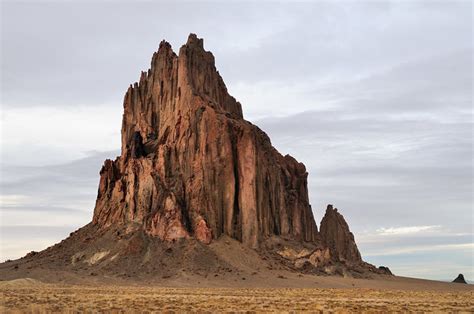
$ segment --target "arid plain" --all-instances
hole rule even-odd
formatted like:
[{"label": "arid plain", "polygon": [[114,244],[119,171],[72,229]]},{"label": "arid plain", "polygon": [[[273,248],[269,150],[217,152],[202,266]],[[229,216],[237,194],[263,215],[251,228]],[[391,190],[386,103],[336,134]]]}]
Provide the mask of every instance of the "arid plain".
[{"label": "arid plain", "polygon": [[[252,311],[259,312],[288,311],[309,312],[328,311],[340,313],[351,312],[463,312],[470,313],[474,312],[473,289],[469,286],[402,278],[395,278],[389,281],[383,280],[362,280],[343,278],[306,276],[299,279],[299,283],[314,283],[314,288],[246,288],[242,286],[222,288],[210,287],[203,281],[203,288],[142,286],[134,285],[95,285],[45,284],[32,279],[19,279],[0,283],[1,301],[0,309],[1,313],[40,312],[83,312],[110,311],[114,312],[205,311]],[[293,278],[277,278],[283,284],[292,284]],[[340,288],[324,288],[330,286]]]}]

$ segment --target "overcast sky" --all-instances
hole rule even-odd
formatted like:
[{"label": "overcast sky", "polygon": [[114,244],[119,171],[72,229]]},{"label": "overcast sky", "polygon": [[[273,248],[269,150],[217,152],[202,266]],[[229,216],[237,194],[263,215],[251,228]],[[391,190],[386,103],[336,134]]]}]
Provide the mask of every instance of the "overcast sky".
[{"label": "overcast sky", "polygon": [[0,177],[1,235],[1,260],[19,257],[32,250],[43,250],[91,220],[99,179],[99,170],[105,158],[113,158],[119,154],[122,100],[128,85],[138,80],[140,71],[148,69],[152,55],[163,38],[169,41],[176,52],[192,31],[204,39],[205,49],[213,52],[217,66],[231,94],[242,103],[245,117],[265,130],[281,153],[289,153],[307,166],[311,201],[317,222],[321,220],[327,203],[333,204],[346,216],[365,261],[388,266],[398,275],[438,279],[454,279],[459,272],[474,280],[473,207],[473,62],[472,5],[470,1],[324,2],[235,2],[225,5],[214,2],[179,3],[123,2],[16,2],[1,1],[1,168]]}]

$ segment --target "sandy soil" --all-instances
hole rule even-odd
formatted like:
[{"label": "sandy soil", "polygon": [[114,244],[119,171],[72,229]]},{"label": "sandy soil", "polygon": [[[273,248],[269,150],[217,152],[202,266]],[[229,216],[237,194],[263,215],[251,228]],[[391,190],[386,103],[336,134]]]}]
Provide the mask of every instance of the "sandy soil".
[{"label": "sandy soil", "polygon": [[176,288],[133,286],[116,286],[108,285],[90,286],[47,284],[31,279],[19,279],[0,282],[0,291],[1,295],[0,312],[5,313],[42,312],[110,311],[144,312],[165,311],[253,311],[261,312],[278,311],[308,311],[361,312],[418,311],[429,312],[474,312],[473,291],[470,287],[461,287],[445,284],[446,291],[418,290],[400,290],[357,288],[336,289],[322,288]]}]

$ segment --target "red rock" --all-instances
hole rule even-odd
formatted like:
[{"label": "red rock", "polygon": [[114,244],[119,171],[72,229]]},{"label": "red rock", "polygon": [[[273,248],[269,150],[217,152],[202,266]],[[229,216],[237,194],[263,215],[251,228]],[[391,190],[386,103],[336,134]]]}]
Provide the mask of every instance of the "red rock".
[{"label": "red rock", "polygon": [[163,41],[152,59],[151,68],[146,72],[142,72],[139,82],[130,87],[125,95],[122,128],[122,154],[114,161],[107,160],[102,168],[98,196],[94,212],[93,223],[105,228],[111,225],[126,225],[132,228],[143,228],[149,235],[170,241],[181,238],[194,237],[205,243],[224,234],[240,241],[250,247],[257,248],[266,237],[275,235],[303,241],[317,241],[318,232],[308,200],[307,173],[304,165],[288,155],[284,157],[273,147],[267,135],[256,126],[243,119],[241,104],[228,94],[225,84],[214,65],[214,56],[203,49],[203,41],[191,33],[186,44],[180,48],[178,56],[173,51],[169,43]]},{"label": "red rock", "polygon": [[362,262],[361,256],[356,244],[352,233],[350,232],[349,227],[344,218],[332,205],[328,205],[325,215],[322,220],[320,226],[320,233],[323,244],[330,249],[331,255],[339,261],[347,261],[353,263],[358,263]]}]

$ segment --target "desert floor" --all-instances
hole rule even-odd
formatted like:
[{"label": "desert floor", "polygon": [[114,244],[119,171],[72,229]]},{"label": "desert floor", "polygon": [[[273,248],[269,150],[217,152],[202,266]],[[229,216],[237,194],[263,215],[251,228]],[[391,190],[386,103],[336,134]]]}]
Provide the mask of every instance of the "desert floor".
[{"label": "desert floor", "polygon": [[[17,279],[0,282],[0,312],[5,313],[44,312],[111,311],[115,312],[194,311],[254,311],[258,312],[281,311],[308,311],[361,312],[413,311],[434,312],[474,312],[474,292],[470,287],[445,284],[442,290],[439,285],[435,290],[430,290],[428,285],[423,290],[419,283],[405,290],[355,287],[355,288],[219,288],[212,287],[200,288],[172,288],[148,286],[45,284],[33,279]],[[397,287],[402,287],[400,282]]]}]

